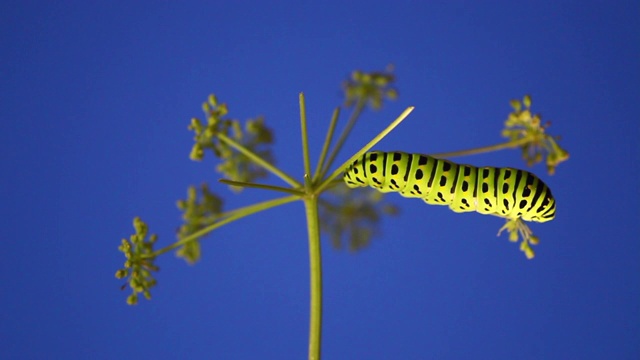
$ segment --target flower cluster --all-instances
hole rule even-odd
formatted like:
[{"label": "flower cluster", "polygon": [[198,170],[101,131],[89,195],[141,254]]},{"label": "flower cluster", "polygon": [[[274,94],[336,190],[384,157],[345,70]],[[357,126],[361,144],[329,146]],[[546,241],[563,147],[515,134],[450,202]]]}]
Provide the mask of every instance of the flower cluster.
[{"label": "flower cluster", "polygon": [[191,160],[199,161],[203,159],[205,150],[209,149],[221,162],[215,169],[231,180],[245,182],[249,182],[267,175],[264,169],[255,165],[247,156],[241,153],[227,142],[220,139],[227,139],[242,146],[266,160],[272,162],[271,150],[265,146],[273,143],[273,135],[271,130],[266,126],[262,117],[248,120],[243,129],[238,120],[226,118],[228,111],[226,104],[219,102],[213,93],[203,105],[203,109],[207,119],[206,125],[199,119],[193,118],[189,127],[194,133],[194,143],[190,155]]},{"label": "flower cluster", "polygon": [[[184,224],[178,229],[178,239],[183,239],[203,229],[212,224],[221,217],[223,200],[209,190],[208,185],[204,184],[200,188],[201,196],[199,200],[198,195],[198,190],[193,186],[189,186],[187,199],[178,201],[177,206],[183,213]],[[181,246],[177,251],[176,255],[185,259],[188,263],[192,264],[198,261],[201,253],[199,239],[194,239],[194,241],[190,241]]]},{"label": "flower cluster", "polygon": [[509,234],[509,240],[512,242],[517,242],[520,235],[523,239],[520,244],[520,250],[525,253],[526,259],[534,259],[535,253],[530,245],[539,245],[539,238],[535,236],[528,226],[519,218],[515,219],[507,219],[506,224],[498,231],[498,236],[506,229]]},{"label": "flower cluster", "polygon": [[380,220],[383,215],[398,215],[399,209],[394,205],[384,201],[384,194],[376,190],[367,188],[355,189],[349,189],[342,183],[331,189],[329,196],[320,199],[320,220],[321,230],[329,235],[335,248],[340,249],[344,248],[344,237],[348,245],[348,250],[357,251],[369,245],[373,236],[377,235]]},{"label": "flower cluster", "polygon": [[153,253],[153,247],[157,239],[157,234],[151,234],[147,239],[148,231],[148,226],[137,216],[133,221],[135,232],[129,239],[122,239],[121,244],[118,249],[125,254],[126,260],[124,264],[124,268],[117,270],[115,277],[119,279],[127,278],[129,285],[132,290],[132,294],[127,299],[128,305],[134,305],[138,303],[138,297],[141,292],[148,301],[151,298],[150,289],[156,285],[156,281],[151,273],[160,269],[153,264],[155,257]]},{"label": "flower cluster", "polygon": [[346,102],[346,106],[350,107],[357,103],[363,105],[368,103],[375,110],[381,109],[384,98],[394,100],[398,97],[398,91],[391,85],[395,82],[395,77],[391,72],[391,66],[385,72],[373,72],[367,73],[360,71],[353,71],[351,78],[343,83],[343,87],[345,92]]},{"label": "flower cluster", "polygon": [[545,133],[546,129],[551,125],[548,123],[542,124],[540,115],[531,113],[530,109],[531,105],[531,97],[527,95],[522,101],[516,100],[511,100],[511,105],[514,110],[507,118],[502,135],[513,141],[522,141],[521,149],[523,157],[529,166],[541,162],[544,157],[546,157],[546,163],[549,174],[553,174],[558,164],[570,158],[568,152],[560,147],[557,142],[557,138]]}]

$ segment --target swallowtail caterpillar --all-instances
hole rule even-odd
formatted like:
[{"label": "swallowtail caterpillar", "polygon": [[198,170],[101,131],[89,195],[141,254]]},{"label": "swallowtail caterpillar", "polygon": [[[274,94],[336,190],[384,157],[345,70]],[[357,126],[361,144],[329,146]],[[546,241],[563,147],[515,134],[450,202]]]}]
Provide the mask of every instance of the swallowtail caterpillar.
[{"label": "swallowtail caterpillar", "polygon": [[547,222],[555,217],[556,204],[549,188],[542,180],[527,171],[510,168],[482,167],[460,164],[426,155],[397,152],[376,152],[367,152],[347,168],[343,177],[344,182],[352,188],[369,186],[383,192],[399,192],[401,196],[420,198],[429,204],[446,205],[455,212],[477,212],[506,218],[508,222],[500,229],[498,236],[505,229],[509,231],[511,241],[517,241],[519,233],[523,238],[520,248],[530,260],[535,255],[530,246],[538,243],[538,239],[523,221]]}]

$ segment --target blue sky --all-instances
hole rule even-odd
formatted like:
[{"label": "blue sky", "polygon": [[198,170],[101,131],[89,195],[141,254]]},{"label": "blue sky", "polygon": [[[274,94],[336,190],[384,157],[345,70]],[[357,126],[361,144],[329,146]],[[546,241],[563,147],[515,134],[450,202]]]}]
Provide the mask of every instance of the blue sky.
[{"label": "blue sky", "polygon": [[[249,190],[235,196],[219,183],[211,156],[200,164],[188,160],[193,135],[185,129],[192,117],[201,117],[201,104],[212,91],[228,104],[233,117],[243,119],[263,115],[276,133],[275,155],[280,166],[300,179],[302,172],[297,95],[306,92],[312,154],[317,156],[333,108],[342,102],[340,83],[353,69],[378,70],[393,62],[401,97],[376,113],[366,113],[339,159],[345,160],[409,105],[417,108],[377,149],[431,153],[497,144],[510,99],[532,94],[534,112],[541,112],[572,157],[550,177],[542,165],[532,168],[552,189],[559,205],[555,221],[531,226],[541,240],[535,260],[527,261],[514,244],[494,235],[503,221],[494,217],[459,213],[392,195],[388,198],[402,208],[402,214],[382,221],[382,233],[366,250],[356,253],[334,250],[324,238],[324,313],[323,354],[326,359],[635,359],[640,358],[639,129],[636,105],[640,94],[640,6],[637,1],[597,2],[593,1],[483,2],[225,2],[4,2],[0,6],[0,138],[3,260],[0,264],[0,359],[245,358],[297,359],[306,357],[308,330],[308,252],[302,203],[293,203],[226,227],[203,240],[203,260],[191,267],[171,254],[162,256],[153,299],[130,308],[113,273],[124,261],[117,244],[132,232],[131,218],[142,215],[164,245],[172,242],[181,218],[174,201],[185,196],[187,186],[208,181],[230,209],[271,197],[263,191]],[[475,165],[526,167],[515,150],[459,159]]]}]

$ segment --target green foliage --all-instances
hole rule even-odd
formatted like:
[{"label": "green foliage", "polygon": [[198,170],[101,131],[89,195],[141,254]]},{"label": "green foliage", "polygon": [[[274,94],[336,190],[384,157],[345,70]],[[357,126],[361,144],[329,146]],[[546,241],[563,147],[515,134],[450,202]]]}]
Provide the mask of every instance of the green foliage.
[{"label": "green foliage", "polygon": [[[333,136],[333,131],[339,112],[335,112],[315,173],[306,175],[314,181],[296,180],[274,166],[270,147],[273,143],[273,134],[262,117],[247,120],[243,127],[239,120],[228,117],[228,107],[212,94],[202,106],[207,121],[193,118],[189,127],[194,134],[194,143],[190,155],[191,160],[202,161],[208,150],[218,159],[217,171],[227,178],[222,182],[229,184],[234,191],[246,186],[291,193],[301,201],[310,196],[317,196],[321,230],[328,235],[334,248],[356,251],[367,246],[373,237],[379,234],[379,221],[383,215],[396,215],[399,211],[398,207],[385,201],[383,195],[374,189],[349,190],[340,182],[331,181],[342,171],[340,166],[331,176],[327,174],[358,118],[367,106],[372,110],[380,110],[384,101],[396,99],[398,94],[394,86],[395,79],[390,66],[385,71],[373,72],[354,71],[343,84],[346,107],[353,109],[349,119],[326,161],[325,157]],[[155,252],[152,247],[157,237],[153,235],[146,240],[146,225],[136,217],[136,232],[129,241],[124,240],[120,248],[127,258],[124,269],[117,270],[118,279],[127,277],[134,292],[129,302],[136,303],[138,292],[150,297],[149,289],[156,284],[150,272],[157,270],[152,261],[158,255],[176,248],[176,255],[193,264],[201,258],[200,240],[204,235],[223,224],[246,216],[250,213],[288,202],[290,198],[277,199],[263,204],[258,204],[226,213],[222,212],[223,199],[209,190],[208,185],[204,184],[199,187],[189,186],[186,199],[176,202],[184,221],[177,233],[177,242]],[[540,115],[531,113],[531,96],[525,96],[522,101],[511,100],[513,111],[506,121],[502,135],[509,139],[508,143],[470,150],[440,154],[441,157],[464,155],[520,146],[526,162],[531,165],[541,161],[545,156],[549,171],[553,172],[559,163],[568,158],[568,153],[558,145],[556,138],[546,134],[548,124],[542,125]],[[507,230],[513,242],[520,236],[524,239],[521,248],[530,258],[533,253],[529,245],[537,244],[538,240],[520,219],[510,219],[500,231]],[[265,178],[270,172],[293,186],[290,188],[254,183],[255,179]],[[304,182],[308,189],[301,189]]]},{"label": "green foliage", "polygon": [[[228,107],[211,94],[203,106],[206,122],[194,117],[188,127],[194,134],[194,143],[189,156],[192,160],[203,161],[206,152],[211,152],[218,161],[216,170],[226,178],[219,181],[231,186],[233,190],[250,187],[277,192],[285,192],[286,196],[223,212],[223,200],[205,185],[189,187],[186,199],[176,202],[184,221],[177,232],[177,241],[154,251],[157,236],[148,232],[147,225],[138,218],[134,219],[135,233],[122,241],[119,250],[124,253],[126,260],[123,268],[115,272],[118,279],[126,279],[133,293],[126,299],[128,304],[136,304],[140,293],[150,300],[150,289],[157,284],[152,274],[159,269],[153,262],[160,255],[173,250],[189,263],[194,263],[201,258],[200,240],[216,229],[256,213],[295,201],[303,201],[305,205],[310,256],[311,303],[309,357],[319,359],[320,353],[322,286],[322,272],[320,230],[328,235],[336,249],[346,248],[355,251],[366,247],[379,232],[378,225],[382,216],[398,214],[398,208],[384,200],[383,194],[372,189],[350,190],[337,178],[349,164],[369,150],[406,118],[413,109],[409,107],[359,151],[342,164],[336,167],[335,160],[360,116],[365,109],[377,110],[383,107],[383,101],[397,99],[398,93],[394,86],[395,78],[389,66],[386,71],[376,72],[354,71],[349,79],[342,84],[345,94],[344,107],[352,112],[337,141],[333,144],[333,136],[341,108],[335,110],[318,160],[313,174],[310,157],[304,96],[300,94],[300,115],[305,173],[297,179],[275,166],[270,147],[273,143],[274,136],[262,117],[248,120],[242,125],[239,120],[228,118]],[[540,125],[540,116],[530,113],[531,99],[527,96],[521,101],[511,101],[514,111],[507,120],[502,135],[508,138],[508,142],[477,149],[431,155],[437,157],[458,156],[518,147],[522,149],[524,159],[530,165],[541,161],[545,155],[549,171],[553,172],[560,162],[568,159],[568,153],[557,144],[556,138],[545,133],[547,126]],[[524,222],[518,218],[509,220],[499,231],[508,230],[510,241],[517,241],[519,236],[524,239],[520,247],[529,259],[534,256],[530,246],[539,242]],[[283,181],[286,185],[263,184],[254,182],[271,174]]]}]

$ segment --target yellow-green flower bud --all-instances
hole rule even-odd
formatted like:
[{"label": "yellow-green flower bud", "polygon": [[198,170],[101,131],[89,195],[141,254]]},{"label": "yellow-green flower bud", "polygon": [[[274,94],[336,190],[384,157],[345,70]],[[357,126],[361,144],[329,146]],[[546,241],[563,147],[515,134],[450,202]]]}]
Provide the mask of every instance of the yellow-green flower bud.
[{"label": "yellow-green flower bud", "polygon": [[536,236],[531,235],[529,239],[529,243],[533,245],[538,245],[539,243],[539,238]]},{"label": "yellow-green flower bud", "polygon": [[128,298],[127,296],[127,301],[126,299],[128,305],[136,305],[138,302],[138,298],[137,294],[131,294]]},{"label": "yellow-green flower bud", "polygon": [[530,95],[525,95],[523,99],[523,103],[525,107],[530,108],[532,104],[532,100]]},{"label": "yellow-green flower bud", "polygon": [[196,143],[192,148],[192,149],[190,153],[189,158],[194,161],[200,161],[203,159],[204,153],[202,146],[200,144]]},{"label": "yellow-green flower bud", "polygon": [[116,271],[115,276],[117,279],[121,279],[126,277],[128,273],[129,272],[125,269],[121,269]]}]

